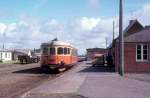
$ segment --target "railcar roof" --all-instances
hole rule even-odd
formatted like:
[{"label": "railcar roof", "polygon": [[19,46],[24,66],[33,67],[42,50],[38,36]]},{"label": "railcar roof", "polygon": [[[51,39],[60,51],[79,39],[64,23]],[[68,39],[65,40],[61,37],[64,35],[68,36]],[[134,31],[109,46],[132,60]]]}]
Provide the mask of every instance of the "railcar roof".
[{"label": "railcar roof", "polygon": [[[47,46],[51,45],[56,46],[68,46],[74,48],[70,43],[62,41],[51,41],[53,42],[43,43],[42,42],[42,46]],[[75,47],[75,49],[76,49],[76,48]]]}]

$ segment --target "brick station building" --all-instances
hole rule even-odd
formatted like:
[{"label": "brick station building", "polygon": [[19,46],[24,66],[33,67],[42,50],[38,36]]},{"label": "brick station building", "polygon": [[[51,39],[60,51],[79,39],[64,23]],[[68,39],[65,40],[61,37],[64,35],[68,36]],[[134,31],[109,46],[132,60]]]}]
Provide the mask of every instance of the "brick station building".
[{"label": "brick station building", "polygon": [[[150,71],[150,26],[145,26],[145,27],[140,23],[136,20],[131,20],[129,24],[125,30],[124,31],[124,68],[125,72],[130,73],[149,73]],[[119,71],[120,68],[119,63],[119,54],[118,50],[119,50],[118,44],[119,46],[119,41],[117,37],[113,42],[109,52],[114,58],[114,62],[116,71]]]}]

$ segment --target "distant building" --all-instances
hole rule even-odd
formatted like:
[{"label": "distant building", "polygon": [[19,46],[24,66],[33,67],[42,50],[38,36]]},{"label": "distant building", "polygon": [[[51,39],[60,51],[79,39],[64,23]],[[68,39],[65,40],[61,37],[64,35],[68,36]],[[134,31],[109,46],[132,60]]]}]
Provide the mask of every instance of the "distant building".
[{"label": "distant building", "polygon": [[40,49],[32,49],[34,50],[30,49],[15,49],[15,50],[23,53],[29,56],[30,57],[35,57],[40,56],[41,52],[40,54]]},{"label": "distant building", "polygon": [[92,60],[97,56],[101,56],[105,54],[107,54],[107,50],[103,48],[91,48],[87,49],[87,55],[86,53],[87,60]]},{"label": "distant building", "polygon": [[[141,72],[148,73],[150,72],[150,26],[145,26],[145,27],[140,24],[137,20],[131,20],[128,26],[124,31],[124,68],[125,72],[130,73],[134,73],[132,72],[139,73]],[[116,71],[119,71],[120,67],[119,62],[119,40],[117,37],[113,42],[110,48],[109,47],[109,52],[114,58],[114,62]]]},{"label": "distant building", "polygon": [[27,49],[22,49],[8,50],[4,49],[6,50],[0,50],[0,61],[6,62],[7,61],[14,61],[18,60],[18,56],[21,55],[27,55],[32,58],[40,57],[40,49],[33,49],[35,50]]},{"label": "distant building", "polygon": [[36,56],[40,58],[41,54],[41,49],[34,49],[34,51],[33,51],[35,56]]},{"label": "distant building", "polygon": [[17,51],[13,50],[15,51],[11,50],[0,50],[0,61],[4,62],[9,61],[14,61],[18,60],[18,56],[20,55],[24,55],[24,53]]}]

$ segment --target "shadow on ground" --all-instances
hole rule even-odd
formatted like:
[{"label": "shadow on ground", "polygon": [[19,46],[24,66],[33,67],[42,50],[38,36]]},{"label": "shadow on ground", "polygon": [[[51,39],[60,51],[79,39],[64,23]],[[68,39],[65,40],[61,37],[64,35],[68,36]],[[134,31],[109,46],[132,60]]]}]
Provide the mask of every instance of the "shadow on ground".
[{"label": "shadow on ground", "polygon": [[100,66],[96,66],[92,67],[94,66],[90,66],[78,72],[115,72],[115,68],[113,67]]},{"label": "shadow on ground", "polygon": [[56,74],[57,72],[53,70],[47,69],[43,70],[39,67],[35,67],[37,68],[33,68],[21,70],[13,72],[14,73],[27,74]]}]

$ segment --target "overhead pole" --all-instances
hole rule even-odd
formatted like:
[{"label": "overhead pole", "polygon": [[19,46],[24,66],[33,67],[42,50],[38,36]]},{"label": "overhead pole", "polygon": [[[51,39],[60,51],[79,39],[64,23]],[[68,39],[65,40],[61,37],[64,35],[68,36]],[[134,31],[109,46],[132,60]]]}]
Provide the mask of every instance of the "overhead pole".
[{"label": "overhead pole", "polygon": [[5,50],[5,43],[6,39],[5,41],[6,37],[6,28],[3,33],[3,44],[2,49]]},{"label": "overhead pole", "polygon": [[114,32],[115,26],[114,28],[115,23],[113,19],[113,42],[114,40]]},{"label": "overhead pole", "polygon": [[108,38],[106,37],[105,39],[106,43],[106,48],[107,50],[108,42]]},{"label": "overhead pole", "polygon": [[123,0],[120,0],[119,3],[119,53],[120,57],[119,55],[120,60],[119,58],[120,62],[119,64],[120,66],[120,75],[123,76],[124,76],[124,40],[123,27]]}]

